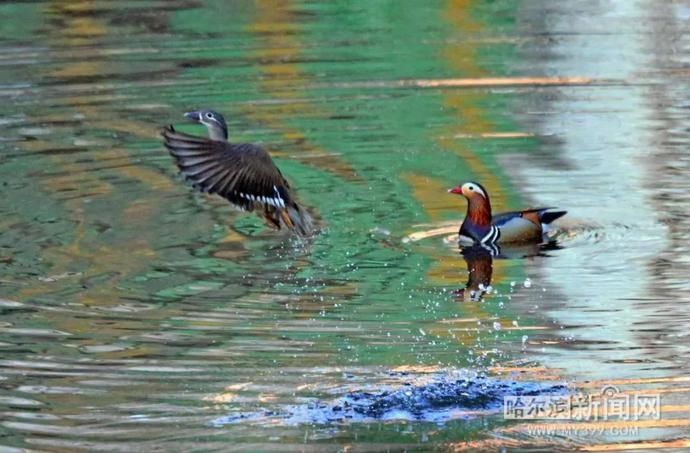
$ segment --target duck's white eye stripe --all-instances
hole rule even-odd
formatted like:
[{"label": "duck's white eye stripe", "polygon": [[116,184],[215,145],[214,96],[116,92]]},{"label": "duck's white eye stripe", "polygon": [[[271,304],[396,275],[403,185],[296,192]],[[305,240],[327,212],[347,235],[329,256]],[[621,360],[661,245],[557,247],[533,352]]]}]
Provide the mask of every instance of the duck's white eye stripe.
[{"label": "duck's white eye stripe", "polygon": [[475,192],[481,195],[485,198],[488,198],[485,192],[482,188],[482,187],[475,183],[467,182],[469,183],[465,183],[462,187],[463,191]]}]

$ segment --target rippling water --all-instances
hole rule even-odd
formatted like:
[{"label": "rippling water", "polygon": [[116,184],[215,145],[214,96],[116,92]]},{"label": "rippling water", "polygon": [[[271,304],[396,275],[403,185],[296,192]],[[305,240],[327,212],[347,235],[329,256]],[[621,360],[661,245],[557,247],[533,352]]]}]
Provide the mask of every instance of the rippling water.
[{"label": "rippling water", "polygon": [[[690,9],[684,2],[628,1],[584,2],[440,0],[402,7],[398,2],[258,1],[167,1],[113,2],[85,1],[4,2],[0,6],[0,169],[0,313],[1,447],[46,450],[219,449],[282,450],[444,448],[594,448],[601,447],[682,448],[689,445],[688,348],[690,273],[688,24]],[[517,380],[568,382],[572,387],[597,389],[606,384],[661,394],[662,419],[632,435],[603,432],[535,435],[529,423],[509,423],[493,411],[468,412],[442,425],[420,421],[314,424],[212,423],[229,414],[307,405],[316,400],[334,401],[351,392],[401,385],[397,372],[414,382],[462,368]],[[325,228],[306,245],[265,229],[257,218],[235,212],[226,202],[193,193],[180,179],[157,134],[162,124],[184,122],[181,113],[195,107],[212,107],[227,114],[232,138],[264,144]],[[409,242],[404,237],[461,220],[465,204],[444,189],[472,178],[488,187],[496,210],[551,204],[569,210],[558,233],[560,248],[485,262],[493,291],[474,301],[457,293],[473,277],[464,258],[440,236]],[[519,82],[522,77],[552,78],[543,84]]]}]

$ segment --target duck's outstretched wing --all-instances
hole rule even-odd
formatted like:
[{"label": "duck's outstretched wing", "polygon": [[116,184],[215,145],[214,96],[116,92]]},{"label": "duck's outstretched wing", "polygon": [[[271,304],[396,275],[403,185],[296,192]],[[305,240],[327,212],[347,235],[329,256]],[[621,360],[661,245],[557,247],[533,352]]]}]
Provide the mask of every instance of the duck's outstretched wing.
[{"label": "duck's outstretched wing", "polygon": [[233,144],[177,132],[171,125],[161,130],[166,146],[181,172],[197,189],[204,192],[218,194],[242,209],[249,211],[260,210],[268,222],[280,229],[284,226],[304,235],[310,234],[313,229],[311,218],[308,213],[299,206],[293,196],[289,184],[275,165],[268,152],[258,146],[251,144]]}]

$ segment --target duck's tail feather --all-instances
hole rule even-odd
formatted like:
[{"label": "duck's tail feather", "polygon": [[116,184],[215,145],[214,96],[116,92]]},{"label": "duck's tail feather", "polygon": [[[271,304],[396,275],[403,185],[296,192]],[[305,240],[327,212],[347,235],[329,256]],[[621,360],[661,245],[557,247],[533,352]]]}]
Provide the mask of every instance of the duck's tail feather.
[{"label": "duck's tail feather", "polygon": [[559,218],[567,214],[567,211],[544,211],[540,213],[540,222],[544,224],[549,224]]},{"label": "duck's tail feather", "polygon": [[284,212],[286,213],[293,230],[302,236],[308,236],[314,233],[314,223],[310,214],[304,209],[300,207],[296,202],[287,206]]},{"label": "duck's tail feather", "polygon": [[285,229],[293,231],[301,236],[311,236],[315,231],[315,227],[314,222],[310,214],[304,209],[300,207],[297,203],[293,202],[284,208],[276,208],[270,207],[264,211],[264,216],[270,226],[274,226],[278,229]]}]

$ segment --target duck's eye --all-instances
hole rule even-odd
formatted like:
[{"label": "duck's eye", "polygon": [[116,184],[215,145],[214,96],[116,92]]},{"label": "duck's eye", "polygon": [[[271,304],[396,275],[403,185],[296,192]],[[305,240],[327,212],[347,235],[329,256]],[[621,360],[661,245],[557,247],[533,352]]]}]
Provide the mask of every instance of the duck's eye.
[{"label": "duck's eye", "polygon": [[470,185],[469,187],[468,185],[468,190],[470,191],[474,191],[474,187]]},{"label": "duck's eye", "polygon": [[209,112],[210,113],[206,113],[206,117],[210,119],[213,119],[213,114]]}]

